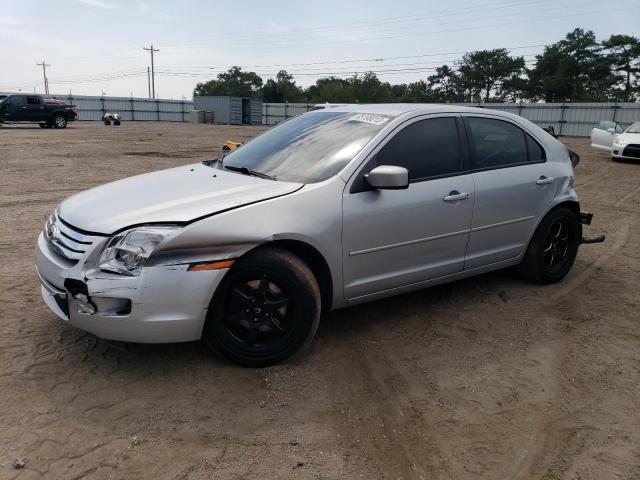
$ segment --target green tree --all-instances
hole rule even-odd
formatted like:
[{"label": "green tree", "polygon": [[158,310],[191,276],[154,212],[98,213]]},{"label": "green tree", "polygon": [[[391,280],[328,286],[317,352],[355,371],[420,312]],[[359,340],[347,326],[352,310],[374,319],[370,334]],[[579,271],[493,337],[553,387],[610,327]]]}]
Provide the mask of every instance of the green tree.
[{"label": "green tree", "polygon": [[609,39],[602,41],[602,46],[609,52],[607,56],[615,73],[622,75],[624,83],[624,87],[622,99],[625,101],[632,101],[634,98],[634,77],[637,83],[638,74],[640,73],[640,40],[636,37],[628,35],[611,35]]},{"label": "green tree", "polygon": [[436,73],[428,77],[428,88],[434,101],[447,103],[450,102],[456,102],[464,100],[463,96],[460,91],[459,79],[455,71],[447,65],[443,65],[436,68]]},{"label": "green tree", "polygon": [[295,82],[292,75],[288,74],[284,69],[278,72],[275,80],[271,79],[267,80],[262,88],[262,98],[264,102],[298,102],[304,100],[304,94],[302,90]]},{"label": "green tree", "polygon": [[536,56],[537,61],[529,76],[533,96],[549,102],[556,101],[573,101],[600,100],[604,99],[611,86],[617,82],[608,65],[608,60],[601,55],[601,48],[597,41],[593,32],[577,28],[571,32],[567,34],[565,39],[546,47],[541,55]]},{"label": "green tree", "polygon": [[523,57],[511,57],[505,48],[490,50],[482,50],[468,53],[463,56],[458,70],[459,84],[463,85],[467,93],[474,97],[481,96],[485,102],[489,101],[492,93],[501,90],[504,82],[512,81],[525,72],[525,63]]},{"label": "green tree", "polygon": [[391,85],[386,82],[381,82],[375,73],[371,72],[367,72],[361,76],[355,75],[348,80],[353,102],[362,103],[382,103],[391,101]]},{"label": "green tree", "polygon": [[310,102],[317,103],[322,103],[326,102],[335,103],[350,103],[354,101],[349,80],[336,77],[325,77],[317,80],[315,84],[307,88],[305,95]]},{"label": "green tree", "polygon": [[429,83],[423,80],[418,80],[420,81],[410,83],[407,85],[403,85],[404,90],[400,96],[398,101],[412,103],[428,103],[437,101],[434,93]]},{"label": "green tree", "polygon": [[254,72],[243,72],[241,68],[237,66],[233,66],[228,71],[217,76],[217,80],[213,80],[203,83],[198,83],[193,91],[194,96],[227,96],[234,96],[255,98],[259,97],[260,89],[263,83],[262,79]]}]

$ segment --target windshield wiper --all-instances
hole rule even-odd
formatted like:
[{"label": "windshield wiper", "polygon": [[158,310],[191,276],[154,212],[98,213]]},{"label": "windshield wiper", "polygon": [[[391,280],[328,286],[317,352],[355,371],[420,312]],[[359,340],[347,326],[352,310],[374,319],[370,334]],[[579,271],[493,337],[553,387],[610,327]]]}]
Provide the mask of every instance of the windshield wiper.
[{"label": "windshield wiper", "polygon": [[219,163],[222,164],[225,157],[229,152],[228,151],[224,151],[221,155],[213,159],[210,159],[202,161],[202,165],[210,166],[215,163]]},{"label": "windshield wiper", "polygon": [[223,168],[231,171],[238,172],[243,174],[271,180],[276,180],[275,178],[267,174],[250,169],[244,166],[240,166],[224,165]]}]

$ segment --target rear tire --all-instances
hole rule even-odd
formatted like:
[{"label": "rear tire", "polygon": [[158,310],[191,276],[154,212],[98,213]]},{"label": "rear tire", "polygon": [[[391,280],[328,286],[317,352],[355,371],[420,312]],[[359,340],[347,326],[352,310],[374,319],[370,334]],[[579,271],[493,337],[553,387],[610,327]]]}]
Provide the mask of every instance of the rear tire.
[{"label": "rear tire", "polygon": [[537,228],[525,254],[520,270],[524,275],[532,281],[541,284],[549,284],[558,282],[569,272],[576,258],[580,241],[580,228],[578,220],[574,212],[566,206],[560,206],[547,214]]},{"label": "rear tire", "polygon": [[211,300],[203,333],[203,339],[208,346],[225,358],[241,366],[259,368],[280,363],[308,345],[314,336],[320,319],[321,303],[320,290],[311,269],[298,257],[284,250],[267,247],[257,250],[238,260],[224,278]]},{"label": "rear tire", "polygon": [[52,120],[52,123],[54,127],[58,129],[62,128],[66,128],[67,124],[67,122],[66,118],[62,115],[55,115]]},{"label": "rear tire", "polygon": [[118,126],[122,123],[118,120],[116,120],[114,123],[115,126]]},{"label": "rear tire", "polygon": [[110,126],[110,121],[106,120],[105,119],[104,124],[108,126],[109,124]]}]

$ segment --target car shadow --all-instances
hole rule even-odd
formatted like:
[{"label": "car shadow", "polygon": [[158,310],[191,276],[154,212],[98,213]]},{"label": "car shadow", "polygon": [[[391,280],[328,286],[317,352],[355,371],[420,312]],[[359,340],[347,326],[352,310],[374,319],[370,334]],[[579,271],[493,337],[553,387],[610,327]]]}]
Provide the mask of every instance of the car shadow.
[{"label": "car shadow", "polygon": [[[322,317],[314,343],[322,345],[335,342],[347,344],[364,339],[371,329],[392,323],[399,328],[412,328],[412,317],[418,316],[429,318],[435,309],[446,308],[457,302],[472,303],[487,297],[495,298],[507,290],[520,287],[525,282],[508,269],[465,279],[326,313]],[[58,342],[59,355],[75,358],[74,363],[79,362],[100,370],[110,371],[114,369],[141,368],[147,369],[150,373],[166,366],[169,361],[172,370],[189,369],[195,364],[219,368],[240,368],[214,354],[202,341],[168,344],[144,344],[120,342],[101,339],[89,333],[67,326],[59,326],[63,329]],[[299,357],[305,357],[305,363],[313,361],[313,349],[294,359],[294,365]]]}]

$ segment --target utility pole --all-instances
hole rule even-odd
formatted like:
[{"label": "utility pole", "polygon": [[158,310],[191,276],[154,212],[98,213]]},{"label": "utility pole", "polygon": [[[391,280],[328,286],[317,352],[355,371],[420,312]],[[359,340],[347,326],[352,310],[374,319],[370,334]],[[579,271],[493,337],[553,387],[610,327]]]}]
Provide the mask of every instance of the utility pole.
[{"label": "utility pole", "polygon": [[150,67],[147,67],[148,81],[148,98],[151,99],[151,86],[150,71]]},{"label": "utility pole", "polygon": [[45,93],[49,95],[49,91],[48,80],[46,74],[46,67],[52,66],[50,64],[46,64],[44,59],[42,63],[38,63],[35,65],[42,66],[43,70],[43,74]]},{"label": "utility pole", "polygon": [[151,78],[152,98],[154,99],[156,98],[155,93],[155,82],[154,61],[154,52],[158,52],[160,50],[158,49],[154,49],[152,43],[150,47],[150,48],[143,47],[143,50],[149,51],[151,55]]}]

